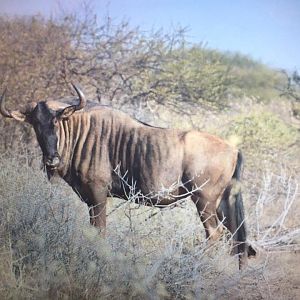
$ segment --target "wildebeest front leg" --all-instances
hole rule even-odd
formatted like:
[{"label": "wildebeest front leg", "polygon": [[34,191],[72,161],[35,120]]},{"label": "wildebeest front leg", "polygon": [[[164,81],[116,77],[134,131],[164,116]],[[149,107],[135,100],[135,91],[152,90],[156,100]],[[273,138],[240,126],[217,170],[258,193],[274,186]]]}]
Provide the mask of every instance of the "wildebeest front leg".
[{"label": "wildebeest front leg", "polygon": [[100,186],[94,185],[92,185],[87,187],[88,202],[87,203],[89,207],[90,221],[91,225],[95,226],[101,230],[101,235],[105,236],[106,226],[106,213],[107,191],[107,187]]},{"label": "wildebeest front leg", "polygon": [[85,202],[88,206],[90,218],[90,224],[101,229],[101,234],[105,237],[106,221],[106,212],[107,190],[107,186],[103,185],[97,185],[93,183],[91,184],[79,184],[71,186],[73,189],[83,202]]}]

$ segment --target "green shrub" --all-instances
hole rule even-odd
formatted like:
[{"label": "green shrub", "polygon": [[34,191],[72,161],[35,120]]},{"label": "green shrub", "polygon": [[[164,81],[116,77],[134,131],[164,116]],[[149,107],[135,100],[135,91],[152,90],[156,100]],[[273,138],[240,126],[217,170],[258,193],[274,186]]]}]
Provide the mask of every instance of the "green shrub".
[{"label": "green shrub", "polygon": [[224,134],[227,138],[234,137],[239,141],[241,148],[245,150],[248,154],[257,155],[272,154],[286,149],[291,145],[296,142],[297,136],[297,130],[287,124],[274,114],[267,112],[253,112],[246,115],[242,115],[235,118]]}]

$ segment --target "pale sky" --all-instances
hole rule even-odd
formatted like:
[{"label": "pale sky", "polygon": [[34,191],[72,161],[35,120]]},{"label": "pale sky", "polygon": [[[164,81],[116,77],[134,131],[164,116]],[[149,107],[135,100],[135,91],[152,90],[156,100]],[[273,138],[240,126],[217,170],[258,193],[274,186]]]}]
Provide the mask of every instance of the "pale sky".
[{"label": "pale sky", "polygon": [[[300,69],[300,0],[182,0],[112,0],[108,1],[100,0],[89,0],[95,13],[100,17],[108,12],[116,23],[126,18],[132,26],[138,26],[144,30],[150,30],[154,28],[164,28],[169,31],[172,27],[179,25],[189,28],[188,36],[192,42],[197,43],[204,42],[208,48],[223,50],[237,51],[252,57],[277,68],[285,68],[291,70]],[[0,0],[0,14],[24,14],[29,15],[39,13],[46,15],[55,14],[59,11],[58,7],[62,6],[67,10],[79,10],[82,0]]]}]

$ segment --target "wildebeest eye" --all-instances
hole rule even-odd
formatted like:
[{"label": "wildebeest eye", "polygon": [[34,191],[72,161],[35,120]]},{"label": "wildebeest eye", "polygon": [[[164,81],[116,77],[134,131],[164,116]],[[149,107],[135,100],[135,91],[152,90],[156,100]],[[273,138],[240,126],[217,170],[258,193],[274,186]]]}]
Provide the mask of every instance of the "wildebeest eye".
[{"label": "wildebeest eye", "polygon": [[56,125],[58,124],[58,120],[55,116],[53,119],[53,124]]}]

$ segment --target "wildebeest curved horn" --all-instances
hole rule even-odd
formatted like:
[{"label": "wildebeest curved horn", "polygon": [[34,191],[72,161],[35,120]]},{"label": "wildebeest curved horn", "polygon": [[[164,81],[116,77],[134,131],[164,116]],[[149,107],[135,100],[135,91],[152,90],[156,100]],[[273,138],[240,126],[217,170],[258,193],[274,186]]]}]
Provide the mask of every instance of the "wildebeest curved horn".
[{"label": "wildebeest curved horn", "polygon": [[80,101],[78,105],[76,105],[76,110],[79,110],[83,108],[84,106],[85,108],[86,103],[86,99],[84,94],[83,93],[76,85],[72,83],[72,85],[76,92],[79,97],[79,101]]},{"label": "wildebeest curved horn", "polygon": [[8,111],[5,107],[5,94],[7,89],[5,87],[5,89],[0,99],[0,111],[3,116],[9,118],[13,118],[10,112],[11,111]]}]

